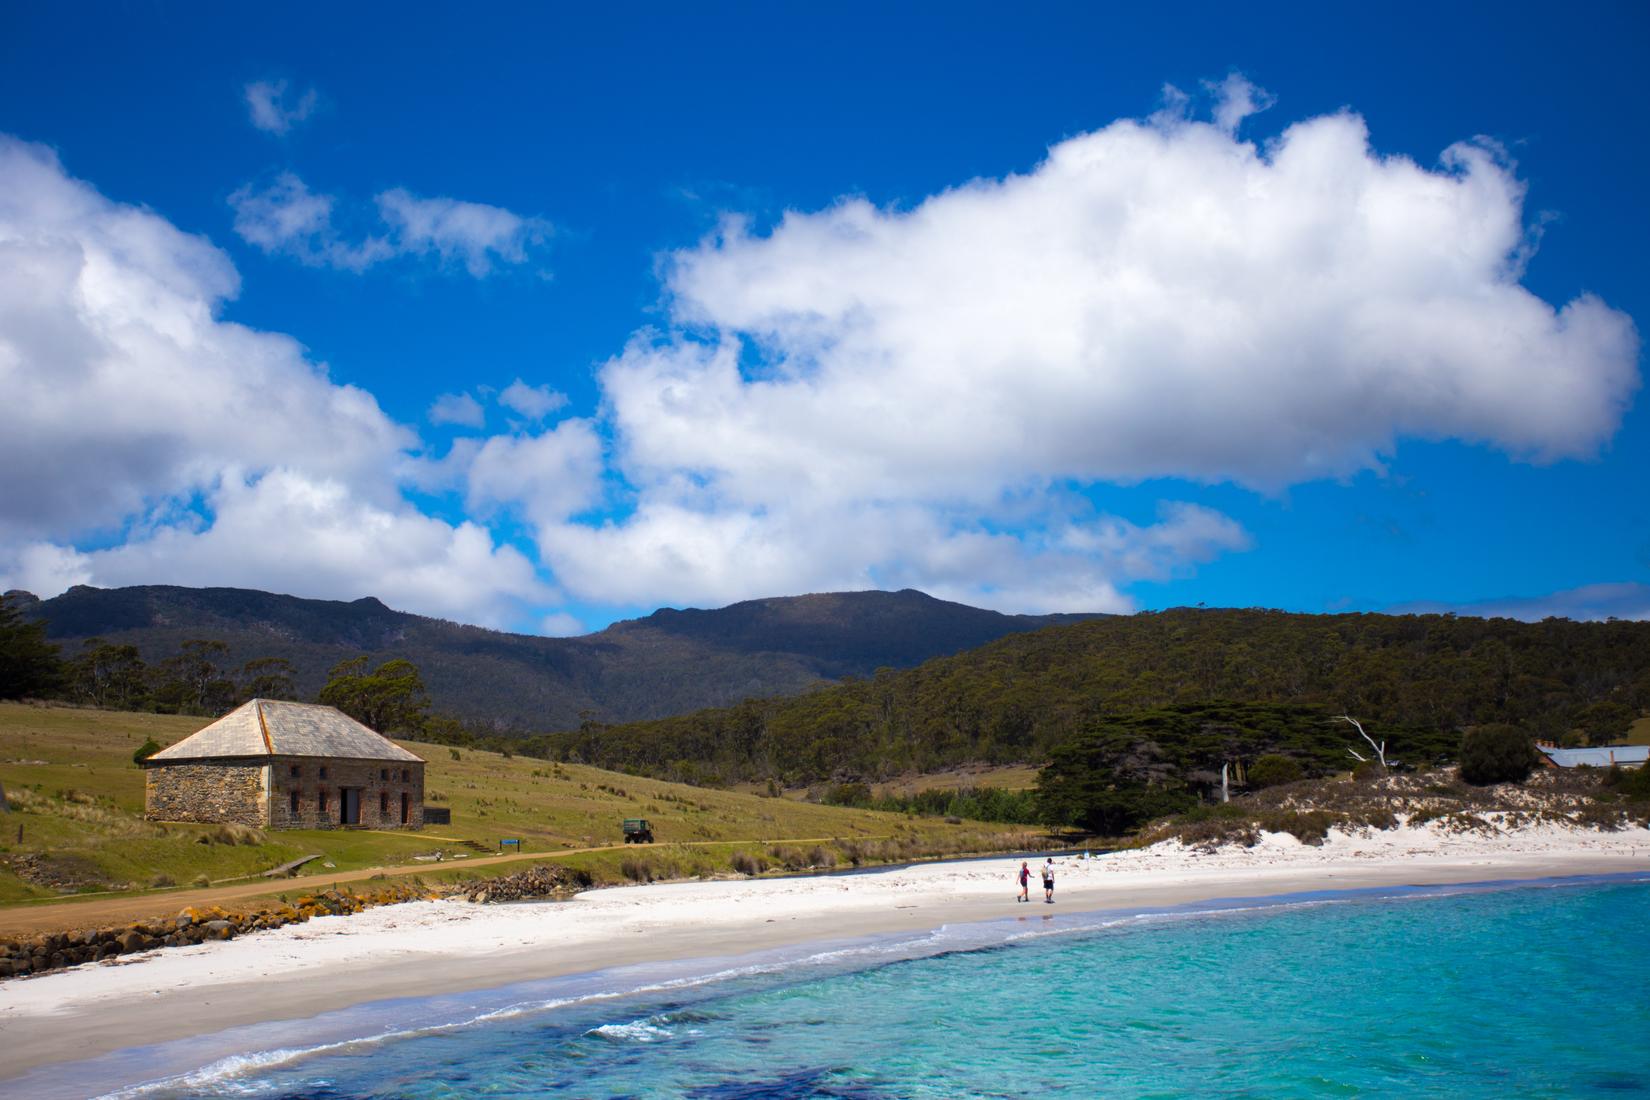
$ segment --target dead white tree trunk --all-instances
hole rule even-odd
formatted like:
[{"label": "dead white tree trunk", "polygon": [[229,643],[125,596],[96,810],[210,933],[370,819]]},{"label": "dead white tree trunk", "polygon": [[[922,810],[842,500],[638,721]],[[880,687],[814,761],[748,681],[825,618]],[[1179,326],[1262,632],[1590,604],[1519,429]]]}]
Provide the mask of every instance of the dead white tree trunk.
[{"label": "dead white tree trunk", "polygon": [[[1346,721],[1356,728],[1359,733],[1375,752],[1378,760],[1384,769],[1387,765],[1385,754],[1385,740],[1378,743],[1366,732],[1359,721],[1343,714],[1336,719]],[[1354,749],[1349,748],[1348,753],[1359,762],[1368,762],[1368,758],[1364,756]]]},{"label": "dead white tree trunk", "polygon": [[1223,763],[1221,775],[1221,801],[1223,804],[1229,802],[1229,775],[1230,763]]}]

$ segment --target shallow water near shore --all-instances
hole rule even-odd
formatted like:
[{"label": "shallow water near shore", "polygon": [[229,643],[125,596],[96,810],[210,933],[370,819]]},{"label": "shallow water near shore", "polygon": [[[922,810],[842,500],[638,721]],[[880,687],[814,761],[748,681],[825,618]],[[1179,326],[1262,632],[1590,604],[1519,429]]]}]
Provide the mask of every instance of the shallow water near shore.
[{"label": "shallow water near shore", "polygon": [[291,1024],[269,1024],[48,1070],[15,1083],[34,1096],[87,1095],[138,1081],[157,1082],[118,1093],[131,1096],[404,1097],[512,1096],[883,1097],[1162,1095],[1326,1096],[1378,1092],[1446,1096],[1650,1094],[1650,1064],[1637,1054],[1650,1020],[1650,962],[1641,939],[1650,922],[1650,883],[1643,875],[1465,886],[1386,888],[1209,902],[1145,912],[1064,913],[1035,904],[1017,908],[1015,919],[947,927],[926,935],[874,937],[722,959],[623,968],[457,996],[383,1002]]}]

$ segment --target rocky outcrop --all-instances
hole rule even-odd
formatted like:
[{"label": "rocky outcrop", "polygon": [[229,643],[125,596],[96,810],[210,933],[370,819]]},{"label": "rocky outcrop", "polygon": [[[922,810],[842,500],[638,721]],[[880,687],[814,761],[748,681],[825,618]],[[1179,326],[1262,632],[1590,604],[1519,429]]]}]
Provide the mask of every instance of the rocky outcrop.
[{"label": "rocky outcrop", "polygon": [[445,896],[419,884],[381,885],[360,893],[334,890],[302,895],[292,902],[246,911],[229,911],[216,906],[185,908],[172,917],[135,922],[123,926],[46,934],[0,941],[0,979],[24,976],[86,963],[106,961],[164,948],[231,939],[242,934],[307,921],[318,916],[354,914],[373,906]]},{"label": "rocky outcrop", "polygon": [[594,884],[590,872],[553,865],[540,865],[502,877],[466,882],[458,888],[457,893],[472,902],[480,904],[539,899],[550,897],[564,896]]}]

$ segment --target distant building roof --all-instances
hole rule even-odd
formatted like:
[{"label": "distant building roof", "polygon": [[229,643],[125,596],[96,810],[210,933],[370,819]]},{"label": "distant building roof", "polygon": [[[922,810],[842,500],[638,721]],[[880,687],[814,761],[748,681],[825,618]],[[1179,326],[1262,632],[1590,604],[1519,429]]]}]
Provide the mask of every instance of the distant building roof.
[{"label": "distant building roof", "polygon": [[148,761],[161,762],[219,758],[286,756],[328,757],[345,759],[423,762],[420,758],[331,706],[283,701],[254,699],[181,741],[148,757]]},{"label": "distant building roof", "polygon": [[1582,766],[1599,767],[1644,765],[1650,758],[1650,745],[1619,745],[1585,748],[1556,748],[1537,746],[1557,767],[1575,767]]}]

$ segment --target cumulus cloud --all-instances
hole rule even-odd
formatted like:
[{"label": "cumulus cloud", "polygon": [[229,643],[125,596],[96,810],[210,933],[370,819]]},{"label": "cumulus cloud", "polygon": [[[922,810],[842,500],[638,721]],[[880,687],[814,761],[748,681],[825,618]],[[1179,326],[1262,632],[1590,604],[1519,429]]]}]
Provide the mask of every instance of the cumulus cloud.
[{"label": "cumulus cloud", "polygon": [[443,197],[423,198],[399,188],[379,193],[374,202],[379,232],[350,235],[336,224],[337,197],[313,192],[299,176],[285,171],[265,186],[243,185],[229,196],[237,235],[267,253],[292,257],[310,266],[323,266],[358,272],[385,261],[408,256],[432,257],[445,266],[460,265],[477,279],[490,274],[497,263],[519,265],[529,261],[531,250],[548,240],[552,228],[542,219],[521,216],[501,207]]},{"label": "cumulus cloud", "polygon": [[924,504],[826,504],[803,502],[756,511],[692,507],[651,496],[624,522],[549,525],[540,529],[541,553],[553,563],[562,585],[588,598],[617,603],[694,602],[719,605],[761,593],[916,587],[943,598],[1012,612],[1129,611],[1135,606],[1119,586],[1143,579],[1167,579],[1223,552],[1246,549],[1250,541],[1238,524],[1213,510],[1178,502],[1164,504],[1158,522],[1139,526],[1114,516],[1076,516],[1060,510],[1021,516],[1015,532],[994,529],[970,513],[953,514]]},{"label": "cumulus cloud", "polygon": [[[78,581],[113,586],[133,584],[245,585],[250,576],[262,587],[314,597],[352,600],[369,593],[396,607],[491,625],[506,623],[524,603],[539,603],[554,595],[525,556],[511,547],[496,547],[486,530],[468,521],[454,526],[404,507],[380,507],[360,500],[341,482],[317,479],[289,469],[274,469],[253,480],[229,471],[207,496],[211,522],[169,523],[140,533],[114,548],[65,555],[73,570],[56,569]],[[22,579],[40,583],[39,575]]]},{"label": "cumulus cloud", "polygon": [[566,406],[568,402],[566,395],[555,390],[547,385],[529,386],[519,378],[499,393],[498,400],[501,405],[533,421],[538,421]]},{"label": "cumulus cloud", "polygon": [[439,425],[448,424],[480,429],[485,425],[485,411],[480,403],[469,393],[449,393],[440,395],[432,404],[427,415],[431,423]]},{"label": "cumulus cloud", "polygon": [[319,106],[318,92],[312,87],[288,102],[289,83],[286,79],[254,81],[245,86],[244,93],[251,123],[259,130],[279,136],[287,133],[296,125],[308,119]]},{"label": "cumulus cloud", "polygon": [[[506,603],[540,593],[528,560],[472,524],[451,525],[419,514],[402,498],[399,482],[418,437],[386,416],[370,393],[331,381],[292,338],[222,321],[216,311],[239,290],[236,270],[219,250],[151,212],[111,201],[65,173],[52,152],[0,136],[0,384],[9,412],[0,444],[0,580],[49,595],[67,584],[161,581],[260,585],[313,595],[400,597],[409,609],[495,618]],[[113,547],[84,554],[73,547],[87,537]]]},{"label": "cumulus cloud", "polygon": [[[777,477],[862,494],[892,481],[943,493],[1029,477],[1129,481],[1166,475],[1268,488],[1375,467],[1401,436],[1477,440],[1538,461],[1591,454],[1614,430],[1637,383],[1637,337],[1629,318],[1587,295],[1556,309],[1520,286],[1511,263],[1523,243],[1522,186],[1494,149],[1476,142],[1451,147],[1436,170],[1372,152],[1362,119],[1344,114],[1298,122],[1263,150],[1207,122],[1118,123],[1057,145],[1030,174],[972,182],[904,210],[882,210],[855,198],[813,214],[790,213],[767,235],[732,220],[718,236],[674,257],[670,283],[677,319],[708,334],[705,341],[634,347],[605,371],[618,412],[648,463],[708,470],[740,498],[763,496]],[[762,353],[762,370],[741,369],[738,352],[746,343]],[[847,472],[831,456],[852,454]]]},{"label": "cumulus cloud", "polygon": [[540,531],[540,552],[569,586],[615,600],[687,590],[713,597],[903,580],[1024,608],[1124,605],[1114,586],[1246,544],[1232,521],[1207,510],[1174,512],[1143,528],[1052,514],[1027,520],[1013,511],[1058,485],[1174,478],[1276,491],[1291,484],[1378,468],[1402,437],[1465,439],[1535,462],[1589,456],[1614,432],[1639,381],[1633,322],[1588,294],[1555,308],[1519,284],[1530,241],[1522,219],[1523,186],[1500,150],[1481,140],[1452,145],[1432,168],[1373,150],[1363,119],[1348,112],[1296,122],[1264,147],[1237,139],[1241,122],[1273,99],[1238,76],[1216,85],[1212,122],[1189,118],[1183,95],[1146,121],[1124,120],[1057,144],[1031,172],[959,185],[909,207],[884,209],[853,197],[816,212],[791,212],[763,233],[737,217],[666,265],[673,332],[642,334],[600,371],[618,469],[633,492],[633,514],[599,528],[559,525]]},{"label": "cumulus cloud", "polygon": [[536,525],[555,525],[591,508],[600,500],[604,466],[601,442],[591,421],[570,418],[539,434],[492,436],[467,456],[467,502],[472,511],[482,514],[515,508]]},{"label": "cumulus cloud", "polygon": [[1564,618],[1580,621],[1598,621],[1607,619],[1650,620],[1650,585],[1632,582],[1589,585],[1533,597],[1512,597],[1463,603],[1423,602],[1405,604],[1389,609],[1395,613],[1446,613],[1487,618],[1502,617],[1534,622],[1550,617]]}]

